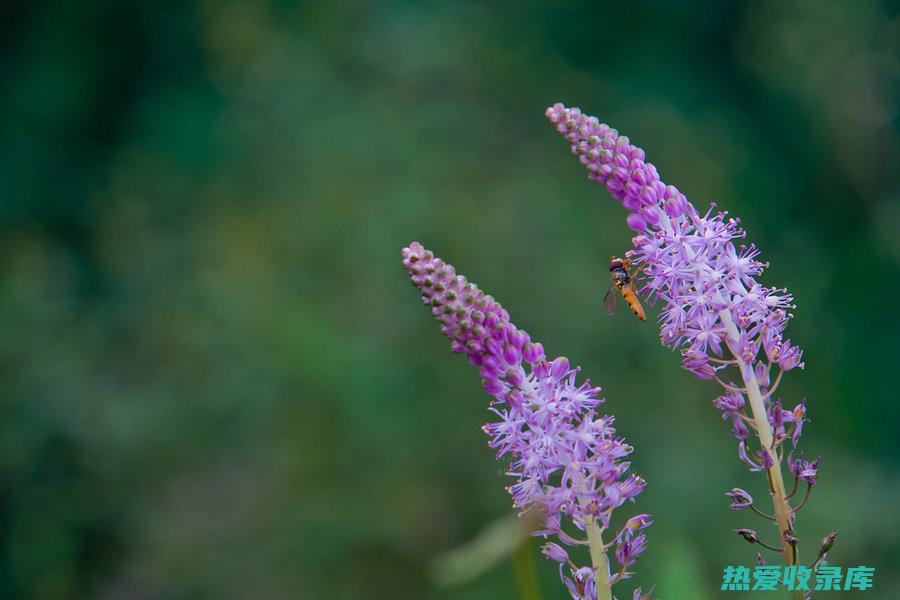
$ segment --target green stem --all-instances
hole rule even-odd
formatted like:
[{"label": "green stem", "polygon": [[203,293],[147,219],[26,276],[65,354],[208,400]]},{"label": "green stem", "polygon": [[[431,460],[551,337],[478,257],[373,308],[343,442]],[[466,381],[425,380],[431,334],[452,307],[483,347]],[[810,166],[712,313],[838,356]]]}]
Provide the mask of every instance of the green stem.
[{"label": "green stem", "polygon": [[812,490],[812,486],[808,485],[805,495],[803,499],[799,505],[792,509],[793,513],[797,512],[804,507],[808,500],[810,496]]},{"label": "green stem", "polygon": [[[769,422],[760,388],[752,365],[745,363],[742,358],[732,351],[745,384],[747,398],[754,419],[762,451],[768,453],[773,466],[767,469],[767,473],[774,510],[774,514],[778,529],[786,564],[789,566],[798,565],[795,546],[784,540],[784,533],[792,529],[792,513],[786,497],[779,456],[774,450],[772,429]],[[737,328],[732,319],[730,310],[726,308],[718,313],[731,341],[736,345],[740,338]],[[792,591],[793,600],[803,600],[802,591]]]},{"label": "green stem", "polygon": [[585,522],[585,529],[588,538],[592,564],[595,574],[595,582],[598,600],[611,600],[612,596],[609,582],[610,576],[609,563],[602,538],[602,533],[599,526],[594,519]]},{"label": "green stem", "polygon": [[793,486],[792,491],[785,497],[789,500],[793,497],[798,489],[799,482],[799,478],[795,477]]},{"label": "green stem", "polygon": [[762,512],[757,509],[751,503],[750,507],[754,512],[760,516],[761,516],[770,521],[775,521],[774,515],[770,515]]}]

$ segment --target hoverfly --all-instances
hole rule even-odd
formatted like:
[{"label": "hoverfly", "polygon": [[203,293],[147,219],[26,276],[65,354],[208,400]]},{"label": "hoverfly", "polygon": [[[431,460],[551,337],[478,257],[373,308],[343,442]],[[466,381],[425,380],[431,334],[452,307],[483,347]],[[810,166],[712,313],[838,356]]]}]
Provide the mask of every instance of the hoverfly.
[{"label": "hoverfly", "polygon": [[615,313],[619,305],[618,297],[620,293],[626,302],[640,320],[646,321],[645,311],[640,303],[632,285],[632,278],[629,272],[631,268],[629,260],[612,256],[609,267],[612,283],[604,299],[603,304],[606,314],[611,315]]}]

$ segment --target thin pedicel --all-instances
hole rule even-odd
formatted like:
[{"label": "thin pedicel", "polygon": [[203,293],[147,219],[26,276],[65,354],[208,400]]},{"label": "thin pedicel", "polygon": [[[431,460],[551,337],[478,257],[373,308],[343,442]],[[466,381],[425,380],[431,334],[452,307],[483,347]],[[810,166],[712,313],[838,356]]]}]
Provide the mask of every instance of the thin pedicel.
[{"label": "thin pedicel", "polygon": [[[718,382],[726,392],[712,403],[732,425],[731,433],[738,441],[738,455],[752,471],[765,471],[775,511],[771,516],[756,509],[749,494],[737,488],[729,493],[734,510],[749,508],[777,524],[780,550],[787,565],[799,565],[794,527],[795,514],[804,506],[817,480],[819,459],[810,462],[787,455],[786,462],[794,479],[792,492],[787,494],[781,471],[787,441],[796,450],[806,419],[805,401],[787,411],[775,394],[784,372],[803,367],[802,351],[783,335],[795,304],[787,290],[762,286],[756,279],[767,265],[758,260],[760,252],[753,244],[736,246],[734,240],[746,237],[737,220],[712,209],[702,215],[676,187],[662,183],[655,165],[645,162],[645,152],[609,126],[575,108],[557,104],[546,110],[547,117],[568,142],[593,181],[603,184],[628,211],[626,225],[636,232],[628,257],[640,267],[643,277],[642,293],[648,300],[661,302],[660,333],[663,345],[681,350],[683,367],[700,379]],[[807,485],[803,501],[792,507],[790,501],[801,482]],[[758,535],[750,529],[735,530],[751,543],[758,543]],[[750,449],[749,430],[755,430],[759,448]]]},{"label": "thin pedicel", "polygon": [[[493,398],[489,409],[497,418],[483,427],[498,458],[509,457],[508,475],[516,480],[508,489],[515,507],[523,513],[537,513],[544,524],[534,535],[553,536],[566,547],[587,546],[593,565],[579,568],[562,545],[550,541],[543,546],[543,555],[559,564],[561,578],[575,600],[610,600],[612,585],[633,575],[628,570],[646,548],[644,529],[651,524],[650,515],[636,515],[605,541],[613,511],[634,498],[644,489],[645,481],[629,471],[630,464],[625,458],[634,450],[613,429],[613,417],[598,415],[600,388],[592,386],[589,380],[577,383],[578,367],[572,368],[564,356],[548,361],[541,344],[532,342],[528,334],[515,326],[501,305],[419,244],[414,242],[402,251],[403,265],[451,344],[452,351],[466,355],[482,377],[484,388]],[[618,569],[611,571],[608,552],[613,546]],[[633,598],[643,597],[639,588]]]}]

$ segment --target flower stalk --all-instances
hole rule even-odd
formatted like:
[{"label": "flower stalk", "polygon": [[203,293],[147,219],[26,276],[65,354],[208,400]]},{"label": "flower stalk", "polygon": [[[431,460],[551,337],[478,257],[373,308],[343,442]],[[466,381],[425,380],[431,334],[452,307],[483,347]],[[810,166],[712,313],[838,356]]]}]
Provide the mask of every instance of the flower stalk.
[{"label": "flower stalk", "polygon": [[595,575],[596,594],[598,600],[611,600],[611,594],[609,560],[606,553],[606,548],[603,543],[601,530],[596,520],[592,520],[585,522],[585,530],[588,539],[592,565]]},{"label": "flower stalk", "polygon": [[[774,450],[773,435],[755,372],[732,350],[745,385],[747,399],[751,409],[755,427],[760,443],[762,452],[768,453],[771,464],[766,470],[774,509],[774,516],[778,526],[785,561],[788,566],[797,565],[796,546],[784,541],[784,533],[792,530],[792,514],[786,495],[782,475],[780,458]],[[740,343],[740,336],[728,310],[722,310],[719,315],[730,340],[735,344]]]}]

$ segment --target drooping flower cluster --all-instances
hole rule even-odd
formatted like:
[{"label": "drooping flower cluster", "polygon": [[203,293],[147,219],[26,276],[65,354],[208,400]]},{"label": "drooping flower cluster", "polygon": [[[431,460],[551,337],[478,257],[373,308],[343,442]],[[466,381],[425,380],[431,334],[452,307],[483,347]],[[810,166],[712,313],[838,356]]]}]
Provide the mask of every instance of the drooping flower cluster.
[{"label": "drooping flower cluster", "polygon": [[[538,511],[544,526],[535,535],[554,535],[567,546],[588,544],[576,533],[596,524],[602,532],[610,526],[611,512],[643,491],[645,481],[629,472],[629,463],[623,459],[634,450],[614,434],[613,417],[597,415],[600,389],[591,385],[589,380],[577,383],[578,368],[571,367],[565,357],[548,360],[541,344],[532,342],[528,334],[516,327],[500,304],[416,242],[402,250],[403,265],[448,339],[454,352],[465,354],[483,379],[484,388],[493,398],[489,406],[496,420],[484,426],[491,447],[497,450],[498,460],[508,456],[508,475],[516,479],[508,489],[515,507],[524,512]],[[630,575],[627,570],[647,546],[643,530],[651,523],[648,515],[640,515],[629,520],[613,539],[621,570],[612,577],[606,572],[596,579],[611,584]],[[560,563],[560,574],[575,598],[596,598],[595,573],[591,567],[577,568],[562,547],[554,543],[544,546],[544,555]],[[563,516],[573,527],[563,528]],[[571,577],[564,573],[564,566],[569,567]]]},{"label": "drooping flower cluster", "polygon": [[[806,417],[806,403],[797,404],[792,410],[783,410],[782,403],[773,396],[784,372],[803,367],[802,351],[783,336],[794,307],[792,297],[783,289],[764,287],[756,279],[767,265],[759,260],[760,251],[752,244],[734,244],[745,236],[738,220],[711,209],[702,215],[676,187],[663,183],[655,166],[645,161],[645,152],[609,126],[575,108],[557,104],[545,111],[550,121],[565,138],[592,180],[604,185],[627,210],[626,224],[637,233],[632,240],[634,248],[626,254],[640,268],[643,286],[641,293],[650,301],[661,301],[660,334],[663,345],[681,350],[683,367],[701,380],[717,380],[725,389],[725,394],[714,401],[739,443],[738,456],[754,471],[772,468],[776,462],[780,465],[786,440],[797,446]],[[796,463],[787,457],[796,482],[815,483],[818,461]],[[747,447],[749,428],[755,428],[766,447],[752,452]],[[754,417],[768,421],[768,427],[762,427],[746,415],[745,404],[752,403]],[[743,385],[723,380],[732,367],[738,372]],[[784,529],[789,529],[793,513],[782,511]]]}]

